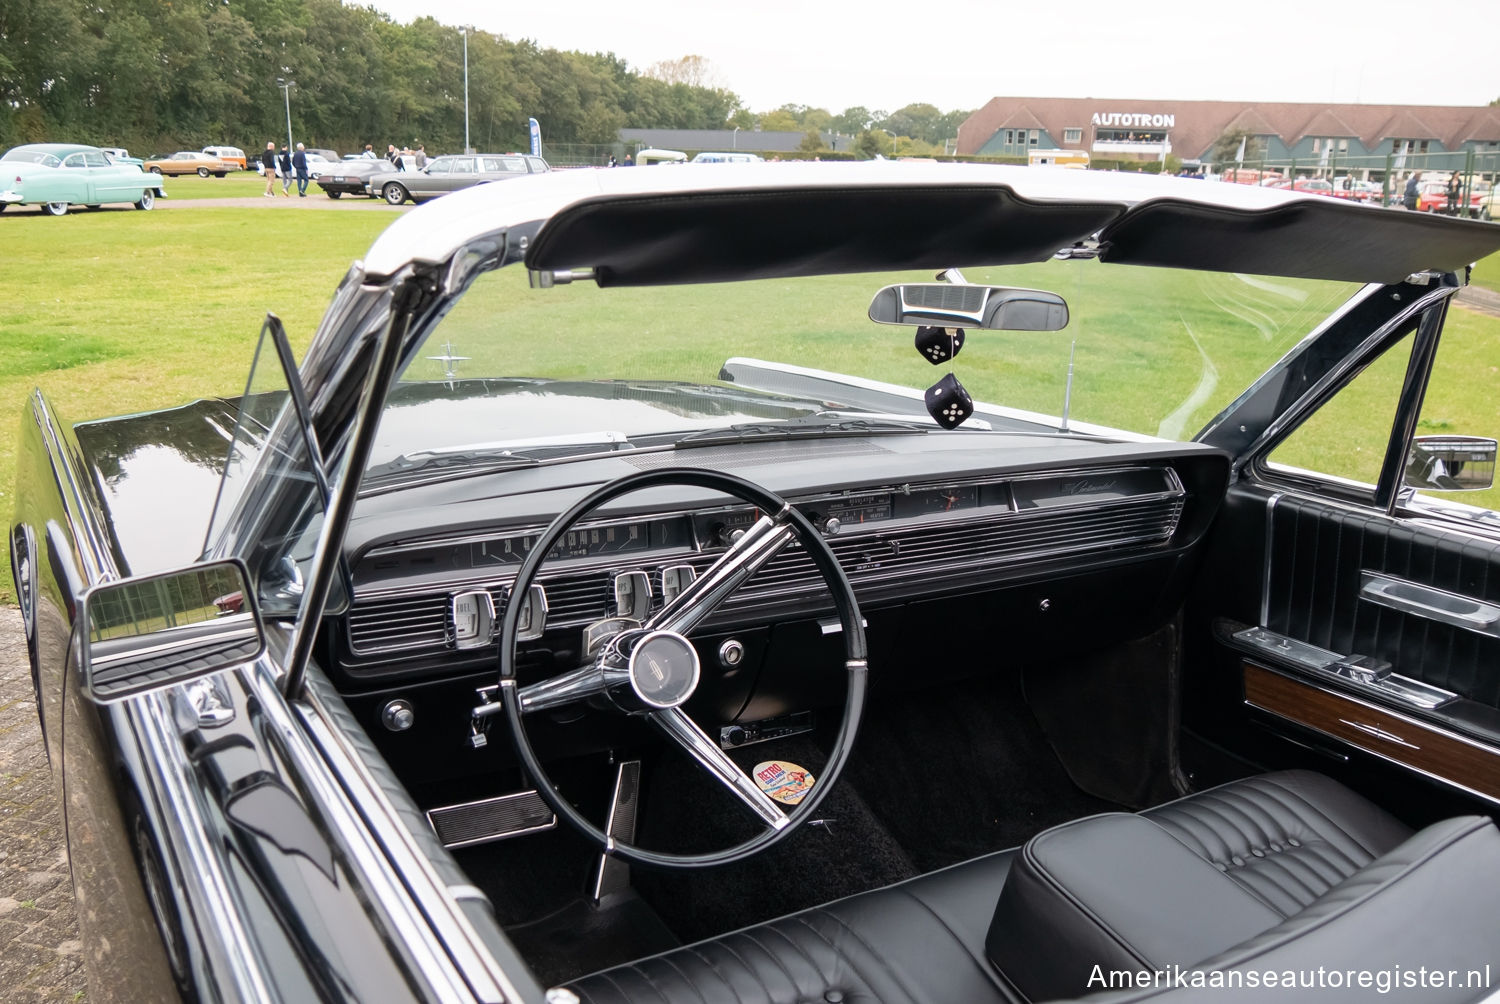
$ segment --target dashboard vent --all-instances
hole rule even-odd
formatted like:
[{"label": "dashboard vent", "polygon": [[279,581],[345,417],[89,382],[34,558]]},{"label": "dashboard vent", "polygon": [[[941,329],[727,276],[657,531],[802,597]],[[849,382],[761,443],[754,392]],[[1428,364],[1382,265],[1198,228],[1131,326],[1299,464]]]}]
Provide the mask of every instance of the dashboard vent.
[{"label": "dashboard vent", "polygon": [[360,654],[376,654],[417,649],[443,648],[448,640],[448,602],[445,594],[387,600],[371,603],[356,603],[349,613],[348,628],[354,650]]},{"label": "dashboard vent", "polygon": [[[982,521],[957,519],[834,538],[829,542],[855,587],[931,568],[958,571],[1000,564],[1024,564],[1080,554],[1099,554],[1166,544],[1175,533],[1183,510],[1183,495],[1177,491],[1076,506],[1011,511]],[[436,595],[357,601],[348,618],[349,641],[356,656],[389,656],[403,653],[444,651],[451,633],[446,592]],[[582,626],[610,615],[611,577],[605,570],[541,578],[548,594],[548,627]],[[727,609],[763,604],[820,588],[820,579],[805,550],[788,549],[770,561],[725,604]],[[674,559],[672,564],[691,564],[701,572],[716,556],[706,554]],[[503,585],[490,586],[498,615],[503,613],[506,591]],[[649,567],[654,595],[660,598],[660,567]]]}]

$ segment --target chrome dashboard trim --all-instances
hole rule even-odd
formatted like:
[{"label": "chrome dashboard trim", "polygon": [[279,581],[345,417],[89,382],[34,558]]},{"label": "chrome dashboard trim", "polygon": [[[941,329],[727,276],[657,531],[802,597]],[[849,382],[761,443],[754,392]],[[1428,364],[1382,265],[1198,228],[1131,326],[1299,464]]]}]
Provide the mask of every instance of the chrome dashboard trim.
[{"label": "chrome dashboard trim", "polygon": [[[798,506],[880,493],[901,494],[952,487],[1011,485],[1015,483],[1071,477],[1148,472],[1165,474],[1169,487],[1161,491],[1130,496],[1121,500],[1134,502],[1185,499],[1187,494],[1175,470],[1169,466],[1132,465],[1093,469],[1072,469],[1002,477],[989,476],[863,488],[796,498],[790,504]],[[1013,494],[1005,505],[987,505],[946,513],[933,513],[893,518],[869,525],[852,524],[841,529],[840,540],[878,536],[887,531],[937,522],[967,523],[980,526],[1033,511],[1066,512],[1098,508],[1107,502],[1049,506],[1044,510],[1017,510]],[[695,543],[600,558],[553,559],[554,570],[538,580],[552,579],[565,572],[569,574],[661,564],[655,556],[717,553],[726,548]],[[528,524],[484,533],[433,537],[414,542],[375,546],[360,556],[360,562],[387,555],[467,543],[478,543],[542,532],[548,524]],[[683,510],[655,510],[637,516],[581,523],[579,529],[592,529],[677,518],[694,519],[746,508],[746,504]],[[355,586],[355,601],[385,599],[431,592],[433,584],[425,582],[417,585],[379,588]],[[468,576],[443,578],[452,588],[485,583],[495,586],[512,582],[515,574],[495,576],[492,569],[508,567],[496,565]],[[644,553],[654,556],[651,561],[641,560]]]}]

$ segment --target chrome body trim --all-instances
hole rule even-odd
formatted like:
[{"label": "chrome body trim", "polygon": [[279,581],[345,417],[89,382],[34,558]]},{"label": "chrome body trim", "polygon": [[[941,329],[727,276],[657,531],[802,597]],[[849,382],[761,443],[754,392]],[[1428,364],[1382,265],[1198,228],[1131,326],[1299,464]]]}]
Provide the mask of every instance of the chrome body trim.
[{"label": "chrome body trim", "polygon": [[1346,655],[1324,649],[1261,627],[1252,627],[1234,633],[1231,638],[1244,650],[1315,675],[1333,679],[1362,691],[1398,702],[1414,709],[1433,710],[1459,698],[1458,694],[1391,671],[1387,663],[1350,654]]},{"label": "chrome body trim", "polygon": [[[215,963],[207,976],[229,984],[219,989],[226,999],[271,1000],[266,962],[241,920],[244,909],[227,874],[220,845],[210,837],[200,788],[193,783],[196,771],[186,757],[164,693],[149,693],[125,700],[119,707],[127,723],[127,732],[136,736],[146,760],[159,768],[146,774],[156,787],[152,801],[174,853],[159,858],[170,871],[168,881],[187,892],[194,909],[206,908],[194,929],[199,938],[212,931],[224,938],[220,944],[204,946]],[[182,852],[186,862],[176,861],[176,852]]]},{"label": "chrome body trim", "polygon": [[[150,815],[153,826],[169,838],[170,853],[158,856],[167,884],[184,892],[191,914],[200,921],[193,927],[200,941],[213,935],[215,942],[203,944],[204,953],[217,963],[206,972],[197,972],[198,979],[212,981],[212,987],[223,999],[269,1000],[264,962],[255,943],[241,921],[243,911],[226,870],[221,848],[208,833],[201,790],[191,782],[196,773],[183,748],[169,701],[192,699],[181,685],[166,692],[142,694],[101,709],[99,714],[114,717],[116,734],[134,736],[144,766],[136,778],[142,784],[141,805]],[[58,472],[61,497],[88,589],[121,578],[110,550],[105,545],[98,512],[88,505],[75,476],[73,460],[58,429],[56,417],[40,391],[33,394],[33,411]]]},{"label": "chrome body trim", "polygon": [[[248,674],[277,712],[283,736],[290,737],[294,759],[304,767],[323,768],[344,787],[340,793],[315,769],[306,772],[316,776],[322,800],[337,810],[339,830],[359,859],[365,877],[378,879],[377,901],[384,905],[399,929],[413,936],[407,945],[421,963],[425,974],[446,999],[519,1000],[517,989],[492,956],[455,898],[404,824],[358,754],[335,723],[315,691],[308,688],[294,706],[272,701],[280,692],[266,675]],[[306,737],[295,727],[294,714],[307,729]]]},{"label": "chrome body trim", "polygon": [[1283,492],[1275,492],[1267,499],[1266,508],[1265,533],[1260,621],[1261,627],[1268,627],[1270,609],[1274,531],[1274,517],[1276,505],[1283,496]]}]

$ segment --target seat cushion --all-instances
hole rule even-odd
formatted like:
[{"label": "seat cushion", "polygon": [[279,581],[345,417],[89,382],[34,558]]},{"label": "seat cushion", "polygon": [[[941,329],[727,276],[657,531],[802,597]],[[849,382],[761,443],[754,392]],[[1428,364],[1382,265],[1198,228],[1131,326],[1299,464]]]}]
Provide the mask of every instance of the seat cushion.
[{"label": "seat cushion", "polygon": [[1357,794],[1321,775],[1295,770],[1242,780],[1181,799],[1137,816],[1110,814],[1077,821],[1040,833],[1020,852],[1002,891],[985,945],[990,957],[1017,989],[1034,1001],[1087,993],[1094,968],[1139,970],[1189,966],[1262,933],[1302,910],[1411,835],[1410,829]]},{"label": "seat cushion", "polygon": [[881,1002],[1009,1002],[1014,1000],[984,953],[984,935],[1015,851],[993,854],[899,883],[583,978],[568,985],[586,1004],[621,1004],[632,1001],[704,1004],[783,1004]]},{"label": "seat cushion", "polygon": [[[1161,1001],[1165,1004],[1204,1004],[1227,1001],[1307,1001],[1319,1004],[1350,1004],[1372,1000],[1451,1004],[1489,998],[1500,961],[1500,899],[1495,880],[1500,874],[1500,833],[1486,817],[1458,817],[1431,825],[1365,867],[1304,910],[1254,938],[1194,965],[1193,970],[1136,990],[1088,997],[1093,1002]],[[1268,976],[1278,981],[1273,990],[1265,981]]]},{"label": "seat cushion", "polygon": [[1373,803],[1326,776],[1307,771],[1287,771],[1242,779],[1177,800],[1142,813],[1284,917],[1303,909],[1370,862],[1405,841],[1413,831]]}]

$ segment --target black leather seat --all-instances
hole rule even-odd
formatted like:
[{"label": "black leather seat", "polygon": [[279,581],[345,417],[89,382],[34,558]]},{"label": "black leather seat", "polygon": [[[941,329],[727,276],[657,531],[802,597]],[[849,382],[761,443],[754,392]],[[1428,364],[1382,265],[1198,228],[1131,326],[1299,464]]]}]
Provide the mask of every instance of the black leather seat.
[{"label": "black leather seat", "polygon": [[[698,1002],[702,1004],[812,1004],[816,1002],[973,1002],[1057,999],[1096,990],[1095,969],[1136,971],[1201,965],[1206,959],[1241,968],[1277,957],[1335,966],[1344,954],[1378,963],[1381,946],[1361,941],[1366,931],[1397,938],[1408,924],[1425,932],[1389,957],[1414,958],[1410,945],[1434,947],[1433,962],[1482,956],[1500,939],[1500,833],[1481,817],[1450,820],[1416,834],[1377,806],[1323,776],[1298,770],[1237,781],[1136,815],[1107,813],[1045,831],[1017,852],[1004,852],[580,979],[569,987],[590,1004]],[[1392,906],[1425,910],[1421,921],[1389,912]],[[1480,869],[1465,890],[1458,878],[1469,866]]]},{"label": "black leather seat", "polygon": [[1030,1000],[1046,1000],[1085,994],[1093,968],[1138,970],[1191,965],[1260,934],[1301,911],[1411,836],[1411,829],[1365,799],[1326,777],[1303,770],[1242,779],[1135,815],[1109,814],[1076,821],[1041,833],[1022,849],[1003,889],[987,943],[990,957]]},{"label": "black leather seat", "polygon": [[983,939],[1015,851],[1005,851],[627,965],[592,975],[568,985],[587,1004],[690,1002],[697,1004],[865,1004],[872,1002],[1010,1002],[1015,1000],[985,956]]}]

